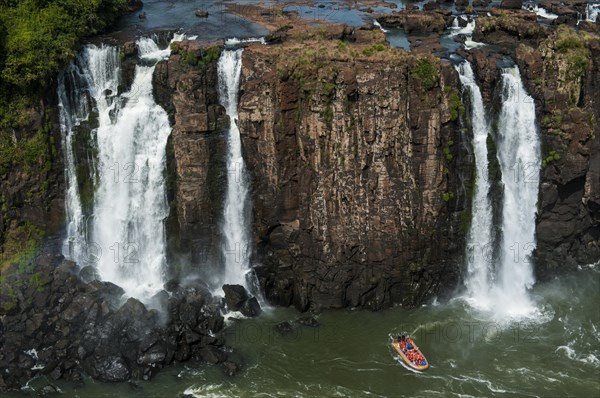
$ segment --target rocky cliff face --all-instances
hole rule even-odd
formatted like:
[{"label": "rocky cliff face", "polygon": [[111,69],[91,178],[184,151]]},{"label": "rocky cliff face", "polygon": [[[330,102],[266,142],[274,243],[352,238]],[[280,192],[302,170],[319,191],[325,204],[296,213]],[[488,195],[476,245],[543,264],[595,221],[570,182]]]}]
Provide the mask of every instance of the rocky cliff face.
[{"label": "rocky cliff face", "polygon": [[[203,59],[208,46],[201,46],[196,41],[185,41],[174,46],[174,53],[167,61],[157,65],[154,77],[154,85],[157,102],[163,106],[170,115],[173,128],[168,144],[168,164],[170,184],[171,211],[168,233],[171,251],[184,258],[173,258],[175,267],[181,264],[202,264],[214,262],[218,259],[219,225],[222,207],[226,177],[225,162],[226,140],[223,132],[229,120],[219,102],[216,58],[204,64],[199,65],[198,61]],[[187,272],[184,268],[176,271]]]},{"label": "rocky cliff face", "polygon": [[[54,91],[49,91],[36,106],[30,108],[25,112],[24,119],[1,132],[3,139],[10,136],[10,141],[1,145],[0,180],[0,270],[10,263],[25,263],[35,254],[44,237],[58,232],[64,221],[64,181],[60,131]],[[1,279],[0,287],[4,287]]]},{"label": "rocky cliff face", "polygon": [[277,305],[294,305],[301,310],[313,307],[365,306],[377,309],[395,302],[413,306],[456,286],[459,276],[464,237],[460,216],[466,201],[458,178],[468,170],[458,161],[463,153],[459,124],[460,100],[449,100],[458,90],[457,78],[452,67],[431,57],[422,57],[357,41],[352,44],[314,37],[301,48],[293,41],[275,46],[251,46],[244,51],[239,115],[246,161],[252,177],[253,229],[257,247],[256,261],[263,265],[257,270],[267,298]]},{"label": "rocky cliff face", "polygon": [[543,165],[540,192],[539,212],[537,222],[537,270],[540,277],[548,277],[572,269],[578,264],[588,264],[600,260],[600,99],[598,95],[600,88],[600,35],[593,33],[577,32],[562,26],[537,48],[521,46],[517,49],[516,57],[527,79],[528,88],[536,100],[536,107],[543,139]]}]

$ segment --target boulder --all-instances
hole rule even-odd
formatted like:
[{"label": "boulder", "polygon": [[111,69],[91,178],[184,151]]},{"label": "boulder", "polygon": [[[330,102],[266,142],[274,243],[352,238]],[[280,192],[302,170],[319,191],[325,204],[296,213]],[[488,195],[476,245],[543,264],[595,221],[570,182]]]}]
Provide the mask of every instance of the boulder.
[{"label": "boulder", "polygon": [[248,293],[244,287],[240,285],[223,285],[223,290],[225,294],[225,300],[228,308],[232,311],[238,311],[242,307],[249,297]]},{"label": "boulder", "polygon": [[240,367],[237,363],[230,361],[226,361],[221,364],[221,367],[224,373],[228,376],[232,376],[236,374],[240,371]]},{"label": "boulder", "polygon": [[261,314],[262,310],[260,306],[256,297],[253,297],[246,300],[239,310],[242,314],[248,317],[255,317]]},{"label": "boulder", "polygon": [[121,356],[113,355],[114,356],[100,357],[91,356],[84,363],[84,367],[88,373],[94,378],[102,381],[115,382],[128,380],[130,376],[130,371],[125,361]]},{"label": "boulder", "polygon": [[81,269],[79,273],[79,277],[86,283],[90,282],[94,280],[100,279],[98,274],[96,268],[92,266],[86,266]]}]

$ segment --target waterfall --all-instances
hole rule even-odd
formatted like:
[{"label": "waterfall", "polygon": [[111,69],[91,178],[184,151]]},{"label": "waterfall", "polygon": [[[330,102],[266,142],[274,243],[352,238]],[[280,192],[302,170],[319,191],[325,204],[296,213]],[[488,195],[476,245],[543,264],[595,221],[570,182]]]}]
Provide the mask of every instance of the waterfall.
[{"label": "waterfall", "polygon": [[[95,195],[92,239],[103,250],[103,255],[98,258],[97,268],[100,276],[119,285],[131,296],[146,298],[162,288],[164,270],[166,263],[166,244],[164,220],[168,215],[169,210],[166,198],[165,176],[167,139],[171,130],[166,112],[154,102],[152,94],[152,77],[155,66],[137,66],[130,91],[122,95],[112,118],[109,109],[99,110],[101,124],[97,130],[99,180]],[[152,40],[144,38],[137,41],[139,55],[142,60],[158,61],[169,54],[168,49],[161,52]],[[102,103],[105,94],[97,92],[96,103]]]},{"label": "waterfall", "polygon": [[[65,170],[64,171],[67,187],[65,195],[66,231],[66,237],[63,247],[62,253],[67,259],[75,261],[76,258],[82,256],[79,252],[85,239],[83,221],[84,220],[80,196],[77,182],[75,154],[73,149],[74,133],[74,128],[89,117],[89,112],[83,91],[78,67],[74,62],[59,78],[57,91],[59,116]],[[68,90],[66,84],[71,84]]]},{"label": "waterfall", "polygon": [[502,236],[496,251],[493,233],[493,209],[489,194],[490,190],[487,142],[489,127],[480,90],[476,83],[470,64],[465,61],[456,67],[463,87],[470,93],[476,176],[472,207],[472,221],[467,239],[467,275],[465,283],[468,293],[467,301],[473,308],[493,313],[496,321],[508,320],[533,315],[536,311],[527,292],[534,282],[530,256],[535,247],[535,217],[537,205],[540,163],[540,144],[535,121],[535,105],[533,99],[527,94],[516,66],[502,70],[501,85],[501,108],[498,121],[497,142],[497,157],[502,175],[503,195],[501,212],[502,216],[501,226]]},{"label": "waterfall", "polygon": [[222,225],[223,240],[222,251],[225,266],[222,282],[230,284],[240,284],[247,287],[246,275],[250,267],[249,260],[249,239],[247,213],[248,184],[245,165],[242,155],[240,132],[238,126],[238,98],[242,59],[242,49],[233,50],[225,49],[221,54],[218,64],[218,80],[220,101],[230,118],[230,125],[228,133],[227,178],[227,186]]},{"label": "waterfall", "polygon": [[540,166],[541,162],[540,142],[535,122],[535,105],[533,99],[528,95],[522,82],[518,67],[514,66],[502,70],[502,104],[498,124],[497,156],[502,174],[503,194],[502,221],[502,238],[500,250],[498,281],[499,296],[502,301],[501,308],[508,314],[522,315],[530,313],[533,308],[526,290],[533,285],[534,281],[530,256],[535,247],[535,219],[537,206]]},{"label": "waterfall", "polygon": [[486,45],[485,43],[476,42],[471,39],[475,30],[476,24],[475,18],[471,17],[471,20],[467,22],[466,26],[462,28],[458,27],[458,22],[456,19],[456,26],[454,25],[450,28],[451,30],[449,37],[454,37],[458,35],[465,35],[464,48],[468,50],[474,48],[482,47]]},{"label": "waterfall", "polygon": [[469,62],[465,61],[456,66],[464,90],[470,95],[473,138],[473,150],[475,159],[476,175],[472,207],[472,220],[467,239],[467,268],[468,274],[466,282],[471,301],[478,303],[487,302],[487,295],[489,295],[492,245],[492,205],[489,197],[490,187],[488,172],[488,157],[487,142],[489,127],[480,89],[477,85],[473,71]]},{"label": "waterfall", "polygon": [[97,157],[93,213],[85,223],[81,217],[81,203],[77,189],[77,180],[72,138],[74,122],[84,117],[83,106],[78,103],[84,99],[69,94],[63,79],[58,89],[66,157],[67,193],[67,241],[85,242],[72,258],[81,264],[94,263],[101,278],[121,286],[128,295],[145,300],[163,287],[166,262],[166,245],[164,221],[169,212],[166,196],[165,178],[166,166],[166,142],[171,130],[166,112],[154,102],[152,91],[152,78],[156,63],[169,55],[170,49],[161,50],[152,39],[143,38],[137,41],[138,55],[144,65],[136,65],[134,80],[128,92],[118,95],[119,74],[118,48],[108,46],[97,47],[93,45],[85,47],[75,65],[67,69],[67,76],[71,76],[71,70],[81,72],[98,116],[98,127],[92,133],[96,145]]},{"label": "waterfall", "polygon": [[81,200],[77,178],[77,161],[74,149],[75,129],[82,122],[88,119],[91,111],[89,104],[90,97],[96,99],[96,107],[101,117],[107,115],[112,110],[113,98],[118,85],[119,68],[118,53],[116,48],[104,46],[100,47],[88,46],[79,54],[75,62],[71,64],[59,78],[57,92],[59,108],[59,115],[65,164],[65,175],[67,186],[65,198],[65,209],[67,221],[66,238],[63,247],[63,254],[66,258],[77,262],[81,265],[87,265],[94,262],[99,253],[96,246],[87,242],[89,215],[84,215]]},{"label": "waterfall", "polygon": [[452,26],[453,29],[458,29],[460,28],[459,24],[458,17],[454,17],[453,19]]}]

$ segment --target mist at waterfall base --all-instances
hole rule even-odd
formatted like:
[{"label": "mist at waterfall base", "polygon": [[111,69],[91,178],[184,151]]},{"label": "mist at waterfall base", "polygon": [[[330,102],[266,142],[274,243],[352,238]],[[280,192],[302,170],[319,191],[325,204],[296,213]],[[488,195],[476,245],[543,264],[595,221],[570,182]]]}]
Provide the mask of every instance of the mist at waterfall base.
[{"label": "mist at waterfall base", "polygon": [[[232,358],[244,364],[241,372],[233,377],[226,377],[219,367],[193,363],[165,368],[151,381],[138,381],[136,389],[125,383],[102,383],[87,379],[82,383],[75,384],[62,381],[51,381],[62,389],[64,397],[162,397],[181,397],[184,392],[196,397],[287,396],[308,397],[325,396],[380,397],[543,397],[559,396],[595,397],[600,386],[597,375],[600,370],[600,315],[596,306],[600,299],[600,263],[593,267],[585,267],[574,275],[535,285],[531,293],[532,298],[539,306],[547,308],[547,316],[507,325],[479,315],[464,300],[458,299],[445,304],[425,306],[411,310],[398,307],[378,312],[343,310],[325,311],[317,316],[321,326],[317,328],[301,327],[289,335],[279,335],[273,328],[280,321],[296,319],[300,314],[291,309],[277,308],[258,317],[231,324],[225,331],[226,342],[233,347]],[[412,333],[432,366],[426,372],[416,373],[405,368],[391,348],[391,337],[400,333]],[[40,378],[29,383],[31,388],[44,381]],[[24,394],[7,394],[7,398]]]}]

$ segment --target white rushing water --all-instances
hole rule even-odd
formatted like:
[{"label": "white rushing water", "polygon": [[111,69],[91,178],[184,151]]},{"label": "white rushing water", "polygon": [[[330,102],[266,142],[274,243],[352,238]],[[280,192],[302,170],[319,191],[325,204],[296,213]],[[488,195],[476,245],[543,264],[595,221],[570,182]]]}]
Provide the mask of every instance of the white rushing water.
[{"label": "white rushing water", "polygon": [[532,287],[534,280],[530,256],[535,248],[535,218],[537,207],[540,164],[540,144],[535,119],[535,105],[532,97],[527,94],[516,66],[502,70],[501,83],[501,109],[498,117],[497,146],[497,157],[502,175],[503,195],[501,213],[501,238],[499,243],[494,239],[493,224],[493,204],[489,196],[490,190],[487,139],[490,129],[480,91],[470,64],[465,61],[456,67],[462,84],[469,92],[471,100],[471,113],[476,173],[476,182],[472,206],[472,220],[467,241],[467,276],[465,282],[467,289],[467,301],[473,308],[492,315],[495,321],[500,322],[528,319],[540,314],[529,295],[528,289]]},{"label": "white rushing water", "polygon": [[596,22],[598,15],[600,12],[600,4],[594,4],[590,3],[587,5],[586,12],[586,20],[592,22]]},{"label": "white rushing water", "polygon": [[472,36],[475,30],[476,24],[476,20],[471,16],[471,20],[467,22],[466,26],[461,28],[458,24],[456,17],[451,28],[450,26],[451,33],[450,31],[449,37],[453,37],[459,35],[465,35],[464,48],[468,50],[471,49],[485,46],[486,44],[484,43],[473,41]]},{"label": "white rushing water", "polygon": [[[81,266],[92,264],[100,254],[96,245],[87,242],[89,222],[93,219],[83,213],[77,177],[77,161],[74,150],[75,130],[80,123],[88,119],[91,110],[88,104],[89,97],[96,99],[96,108],[100,114],[100,122],[105,122],[108,115],[114,107],[120,67],[117,48],[106,46],[97,47],[92,45],[85,47],[76,59],[59,78],[58,95],[59,111],[64,154],[65,158],[65,175],[67,186],[65,201],[67,224],[66,237],[63,249],[63,255],[70,260],[78,262]],[[95,178],[94,174],[88,178]]]},{"label": "white rushing water", "polygon": [[538,16],[543,18],[546,19],[553,20],[558,18],[558,15],[548,11],[544,8],[535,6],[534,11]]},{"label": "white rushing water", "polygon": [[265,39],[264,37],[240,39],[236,37],[226,39],[225,44],[227,46],[234,46],[238,45],[242,43],[259,43],[265,45],[267,44]]},{"label": "white rushing water", "polygon": [[530,257],[536,246],[535,235],[535,218],[537,206],[540,166],[541,162],[540,143],[535,121],[535,105],[533,99],[528,95],[522,82],[518,67],[502,69],[502,104],[498,124],[497,156],[502,174],[503,194],[502,221],[501,227],[502,233],[498,274],[498,280],[495,290],[496,297],[495,304],[495,311],[510,316],[531,316],[535,309],[527,292],[534,282],[533,271]]},{"label": "white rushing water", "polygon": [[227,187],[222,225],[222,231],[224,239],[222,250],[224,261],[224,273],[222,283],[239,284],[247,287],[246,275],[250,269],[249,258],[249,243],[247,206],[248,186],[245,163],[242,154],[241,140],[238,125],[238,99],[242,60],[242,49],[232,50],[226,50],[222,52],[218,64],[218,76],[220,101],[230,118],[230,126],[228,132],[227,179]]},{"label": "white rushing water", "polygon": [[471,105],[471,114],[473,137],[473,150],[475,159],[476,177],[472,207],[472,220],[468,236],[467,251],[467,266],[468,274],[466,282],[469,291],[470,301],[487,305],[490,286],[492,243],[492,204],[489,196],[490,186],[488,171],[488,158],[487,141],[489,133],[489,125],[480,89],[476,82],[475,76],[469,62],[465,61],[456,67],[463,87],[469,94]]},{"label": "white rushing water", "polygon": [[170,48],[160,49],[153,39],[142,38],[137,41],[138,54],[145,66],[137,65],[133,82],[129,91],[118,96],[119,72],[118,48],[107,46],[98,47],[91,45],[85,48],[73,69],[83,76],[98,115],[98,126],[92,134],[96,144],[97,158],[93,213],[84,223],[77,185],[76,167],[73,153],[72,122],[82,118],[84,97],[70,101],[64,83],[58,88],[61,101],[61,122],[63,126],[66,158],[67,194],[68,242],[84,242],[78,250],[71,250],[71,258],[83,266],[93,262],[101,279],[113,282],[123,288],[127,295],[145,300],[163,287],[166,262],[166,244],[164,222],[169,212],[165,188],[166,142],[171,130],[166,112],[154,102],[152,91],[152,77],[156,63],[169,56]]},{"label": "white rushing water", "polygon": [[[100,123],[97,133],[99,180],[95,195],[92,239],[103,249],[103,255],[98,259],[97,268],[102,279],[111,281],[122,287],[128,295],[143,299],[148,298],[162,288],[166,256],[164,220],[168,215],[169,210],[166,198],[165,178],[166,156],[165,147],[171,130],[166,112],[154,102],[152,91],[152,77],[155,66],[137,66],[134,79],[129,92],[123,94],[118,108],[112,118],[107,108],[99,107]],[[137,42],[139,57],[147,61],[158,61],[169,55],[169,49],[160,50],[153,40],[144,37]],[[104,93],[96,91],[99,96],[94,98],[99,105],[103,102]]]}]

